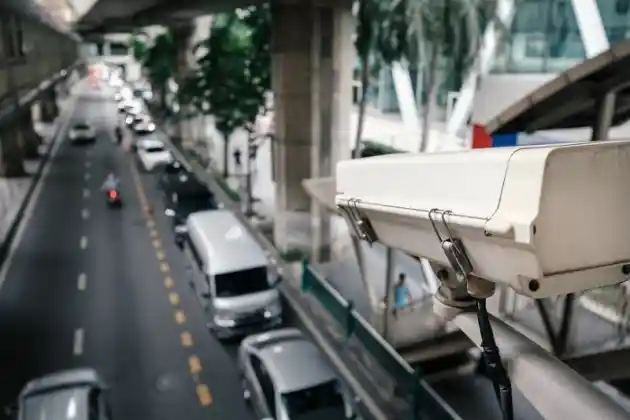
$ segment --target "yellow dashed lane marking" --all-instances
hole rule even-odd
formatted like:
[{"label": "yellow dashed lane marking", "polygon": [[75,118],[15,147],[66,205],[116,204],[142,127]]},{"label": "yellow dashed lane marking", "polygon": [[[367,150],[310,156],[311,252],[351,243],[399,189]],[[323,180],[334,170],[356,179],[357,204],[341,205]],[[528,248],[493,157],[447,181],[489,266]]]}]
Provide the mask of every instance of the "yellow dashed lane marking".
[{"label": "yellow dashed lane marking", "polygon": [[166,288],[172,288],[174,284],[174,283],[171,277],[166,277],[164,283]]},{"label": "yellow dashed lane marking", "polygon": [[147,226],[149,229],[153,229],[155,226],[155,222],[152,220],[148,220],[147,222]]},{"label": "yellow dashed lane marking", "polygon": [[192,347],[193,345],[193,340],[192,335],[188,332],[184,332],[180,335],[182,346],[185,347]]},{"label": "yellow dashed lane marking", "polygon": [[163,251],[159,250],[157,251],[156,252],[156,256],[159,261],[163,261],[165,258],[165,253]]},{"label": "yellow dashed lane marking", "polygon": [[183,324],[185,321],[186,323],[186,317],[184,312],[180,310],[179,310],[175,312],[175,321],[179,324]]},{"label": "yellow dashed lane marking", "polygon": [[196,390],[200,403],[203,406],[208,406],[212,404],[213,400],[212,401],[212,396],[207,386],[202,384],[198,384],[200,385],[197,385]]},{"label": "yellow dashed lane marking", "polygon": [[172,292],[169,295],[169,300],[171,304],[171,305],[176,306],[179,304],[180,300],[179,294]]},{"label": "yellow dashed lane marking", "polygon": [[160,270],[162,273],[166,273],[169,272],[170,268],[168,264],[163,262],[163,263],[160,264]]},{"label": "yellow dashed lane marking", "polygon": [[153,247],[157,249],[161,248],[161,243],[159,239],[154,239],[152,242]]},{"label": "yellow dashed lane marking", "polygon": [[158,234],[156,230],[152,229],[151,229],[149,233],[151,238],[155,239],[158,238]]},{"label": "yellow dashed lane marking", "polygon": [[190,373],[194,375],[200,373],[202,370],[202,368],[200,360],[197,356],[193,355],[188,358],[188,362]]}]

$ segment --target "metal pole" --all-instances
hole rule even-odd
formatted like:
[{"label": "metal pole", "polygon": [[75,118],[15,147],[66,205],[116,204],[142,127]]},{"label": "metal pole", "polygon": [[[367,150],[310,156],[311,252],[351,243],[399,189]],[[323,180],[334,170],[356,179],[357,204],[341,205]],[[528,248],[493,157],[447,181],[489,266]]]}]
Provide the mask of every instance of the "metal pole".
[{"label": "metal pole", "polygon": [[600,100],[598,104],[598,114],[592,130],[592,136],[591,141],[607,140],[609,129],[611,128],[614,117],[616,101],[616,90],[605,94]]},{"label": "metal pole", "polygon": [[[626,411],[575,371],[502,321],[491,315],[490,319],[497,344],[513,385],[522,393],[546,420],[587,420],[596,419],[617,420],[628,419],[629,415]],[[455,316],[454,323],[479,347],[481,340],[477,318],[475,312],[465,312]]]},{"label": "metal pole", "polygon": [[384,300],[383,325],[383,337],[387,342],[388,338],[389,327],[390,300],[392,286],[392,282],[394,277],[393,251],[393,247],[386,247],[386,257],[385,284],[386,284]]}]

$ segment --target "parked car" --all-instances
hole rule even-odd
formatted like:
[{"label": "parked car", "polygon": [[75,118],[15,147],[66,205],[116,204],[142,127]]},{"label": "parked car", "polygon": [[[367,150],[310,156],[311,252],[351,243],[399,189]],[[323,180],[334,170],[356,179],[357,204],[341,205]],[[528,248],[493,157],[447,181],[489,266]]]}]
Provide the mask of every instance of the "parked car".
[{"label": "parked car", "polygon": [[89,420],[95,419],[104,420],[112,420],[111,410],[108,395],[107,387],[96,371],[88,368],[57,372],[31,381],[25,385],[19,395],[17,403],[5,409],[6,414],[21,420],[62,419]]},{"label": "parked car", "polygon": [[186,222],[187,230],[182,250],[190,262],[189,277],[204,305],[207,318],[207,326],[218,339],[225,340],[238,339],[246,335],[279,327],[283,321],[283,309],[278,286],[282,279],[275,266],[271,263],[267,254],[254,237],[241,223],[233,212],[223,209],[198,211],[189,215]]},{"label": "parked car", "polygon": [[177,181],[180,175],[185,175],[189,173],[183,164],[177,160],[172,160],[171,162],[163,166],[160,174],[158,178],[158,188],[163,191],[167,191],[171,182]]},{"label": "parked car", "polygon": [[192,174],[180,173],[176,179],[172,180],[164,191],[165,211],[165,215],[170,217],[175,235],[176,243],[182,245],[188,231],[186,224],[187,217],[192,213],[208,210],[215,210],[219,208],[218,204],[213,193],[201,182]]},{"label": "parked car", "polygon": [[297,328],[285,328],[247,337],[241,342],[238,353],[238,363],[244,399],[251,404],[259,419],[307,420],[312,419],[340,420],[357,418],[355,402],[346,388],[317,347]]},{"label": "parked car", "polygon": [[173,160],[173,157],[171,153],[165,146],[163,142],[153,139],[147,139],[145,140],[140,140],[136,142],[138,158],[144,170],[148,172],[152,171],[161,165],[167,164]]},{"label": "parked car", "polygon": [[70,141],[74,144],[79,144],[92,143],[96,141],[96,133],[93,127],[86,122],[79,122],[70,127],[68,133],[68,137]]},{"label": "parked car", "polygon": [[151,120],[150,116],[146,115],[141,115],[140,118],[135,118],[133,123],[131,125],[132,130],[139,135],[143,135],[153,133],[156,129],[156,124]]}]

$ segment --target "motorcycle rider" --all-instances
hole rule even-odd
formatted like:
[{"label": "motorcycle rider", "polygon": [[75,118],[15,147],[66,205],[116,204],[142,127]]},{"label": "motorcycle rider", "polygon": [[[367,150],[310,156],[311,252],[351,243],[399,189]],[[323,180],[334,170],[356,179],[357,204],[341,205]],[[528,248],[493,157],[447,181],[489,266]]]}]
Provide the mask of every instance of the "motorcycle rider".
[{"label": "motorcycle rider", "polygon": [[107,176],[101,188],[102,191],[108,192],[112,190],[116,190],[117,192],[120,182],[120,181],[113,172],[110,172]]}]

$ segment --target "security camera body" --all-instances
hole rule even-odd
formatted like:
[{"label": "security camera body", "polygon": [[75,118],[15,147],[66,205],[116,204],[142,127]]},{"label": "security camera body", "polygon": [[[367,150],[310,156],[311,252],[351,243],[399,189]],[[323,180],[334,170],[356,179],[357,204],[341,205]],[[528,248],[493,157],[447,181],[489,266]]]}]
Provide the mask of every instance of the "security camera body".
[{"label": "security camera body", "polygon": [[449,268],[453,265],[444,251],[443,242],[458,239],[475,276],[512,287],[517,293],[536,298],[549,297],[624,282],[630,273],[630,141],[488,149],[430,154],[386,156],[339,162],[337,169],[337,204],[354,232],[364,239],[377,241]]}]

